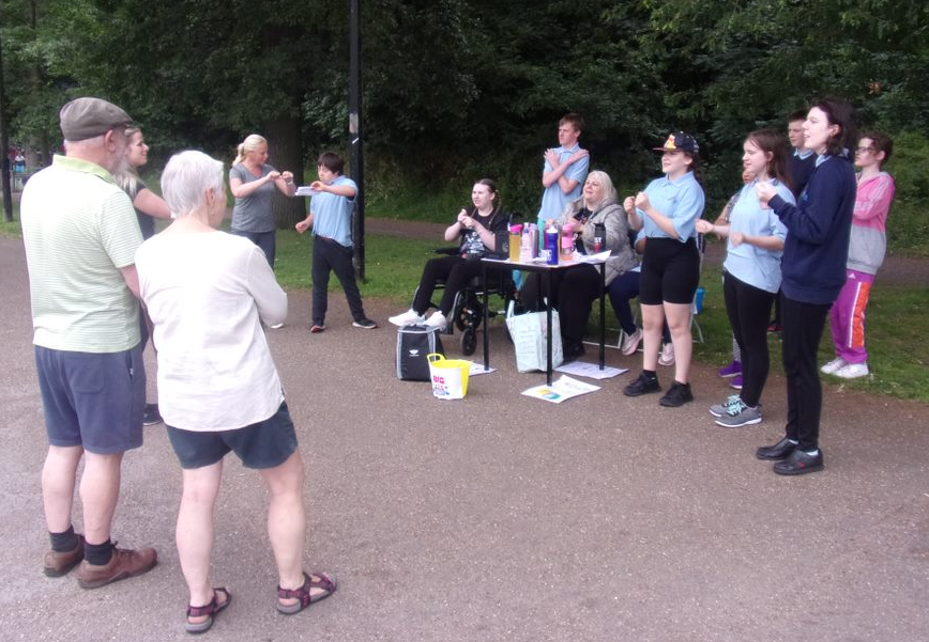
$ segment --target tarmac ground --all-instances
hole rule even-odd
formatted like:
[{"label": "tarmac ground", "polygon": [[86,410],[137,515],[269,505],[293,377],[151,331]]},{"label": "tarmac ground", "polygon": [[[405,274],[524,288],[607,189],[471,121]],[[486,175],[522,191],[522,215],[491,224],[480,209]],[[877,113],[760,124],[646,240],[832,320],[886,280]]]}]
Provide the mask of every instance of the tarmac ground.
[{"label": "tarmac ground", "polygon": [[[771,377],[764,397],[765,422],[737,430],[716,427],[706,409],[730,392],[711,364],[696,364],[692,378],[696,402],[675,410],[658,407],[656,396],[627,399],[620,390],[639,371],[640,359],[608,351],[608,364],[631,369],[631,373],[600,382],[602,390],[556,405],[522,396],[521,391],[545,381],[542,373],[519,374],[501,320],[491,321],[491,364],[498,371],[472,378],[467,398],[458,402],[433,399],[428,383],[399,381],[395,374],[396,331],[385,319],[398,311],[384,301],[366,300],[368,316],[383,324],[377,331],[354,330],[342,293],[332,293],[326,333],[309,334],[309,292],[292,292],[288,326],[268,333],[308,469],[307,568],[333,571],[341,582],[337,594],[294,617],[280,616],[273,607],[276,579],[265,527],[266,494],[257,475],[229,457],[216,514],[215,581],[235,596],[204,639],[219,641],[603,641],[670,642],[802,640],[916,642],[929,640],[929,465],[929,406],[826,387],[822,431],[826,471],[796,478],[779,477],[753,455],[756,447],[780,439],[785,419],[785,386],[782,377]],[[4,413],[0,479],[3,584],[0,588],[0,641],[164,641],[189,639],[182,627],[186,595],[174,545],[174,523],[180,495],[180,471],[162,425],[147,427],[145,446],[126,455],[114,534],[121,546],[155,545],[161,562],[151,573],[94,590],[79,589],[75,576],[45,578],[40,567],[47,547],[39,478],[47,444],[32,352],[27,275],[21,241],[0,238],[0,397]],[[154,363],[149,349],[149,397],[154,399]],[[457,336],[445,341],[449,356],[457,355]],[[661,369],[661,382],[670,385],[671,371]],[[82,530],[79,500],[74,525]]]}]

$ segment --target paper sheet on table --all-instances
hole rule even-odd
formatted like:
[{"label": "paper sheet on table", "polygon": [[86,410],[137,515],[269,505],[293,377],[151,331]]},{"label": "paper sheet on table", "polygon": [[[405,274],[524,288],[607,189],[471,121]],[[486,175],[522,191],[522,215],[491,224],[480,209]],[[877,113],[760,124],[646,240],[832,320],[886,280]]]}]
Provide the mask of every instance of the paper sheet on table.
[{"label": "paper sheet on table", "polygon": [[568,399],[581,395],[600,390],[600,387],[577,380],[567,376],[563,375],[550,386],[546,385],[536,386],[522,392],[522,394],[528,396],[544,400],[553,403],[559,404]]},{"label": "paper sheet on table", "polygon": [[485,371],[483,363],[473,362],[472,360],[469,372],[469,376],[474,376],[491,373],[497,369],[490,367]]},{"label": "paper sheet on table", "polygon": [[302,186],[298,187],[295,193],[295,196],[315,196],[320,194],[321,192],[312,188],[308,186]]},{"label": "paper sheet on table", "polygon": [[556,371],[578,376],[596,379],[608,379],[628,372],[629,368],[618,368],[606,366],[600,371],[599,364],[577,361],[573,361],[561,365],[555,368]]},{"label": "paper sheet on table", "polygon": [[611,254],[610,249],[596,254],[578,254],[576,253],[574,257],[575,261],[588,263],[593,262],[606,261]]}]

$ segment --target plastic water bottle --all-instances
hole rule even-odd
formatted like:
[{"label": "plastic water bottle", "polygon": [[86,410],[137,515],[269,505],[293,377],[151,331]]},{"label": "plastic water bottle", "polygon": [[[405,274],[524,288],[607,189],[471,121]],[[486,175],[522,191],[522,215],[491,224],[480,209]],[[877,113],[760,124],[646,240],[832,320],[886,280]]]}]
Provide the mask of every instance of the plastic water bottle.
[{"label": "plastic water bottle", "polygon": [[545,246],[547,254],[547,263],[550,265],[557,265],[559,261],[559,232],[554,221],[550,221],[549,226],[545,231]]},{"label": "plastic water bottle", "polygon": [[509,240],[508,257],[511,262],[517,262],[520,260],[522,236],[522,225],[517,224],[510,227],[509,234]]},{"label": "plastic water bottle", "polygon": [[568,222],[563,226],[560,241],[560,253],[561,251],[560,261],[565,262],[573,261],[574,248],[575,244],[574,237],[574,230],[572,222]]},{"label": "plastic water bottle", "polygon": [[532,238],[530,224],[526,224],[523,228],[521,237],[519,261],[526,263],[532,260]]}]

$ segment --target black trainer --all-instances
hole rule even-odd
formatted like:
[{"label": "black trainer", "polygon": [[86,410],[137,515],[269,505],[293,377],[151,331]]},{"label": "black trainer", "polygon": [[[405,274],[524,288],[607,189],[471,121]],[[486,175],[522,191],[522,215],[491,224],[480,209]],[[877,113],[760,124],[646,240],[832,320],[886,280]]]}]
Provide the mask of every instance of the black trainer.
[{"label": "black trainer", "polygon": [[666,394],[660,399],[659,404],[665,407],[679,407],[694,400],[689,383],[684,384],[676,381],[675,380]]},{"label": "black trainer", "polygon": [[633,397],[651,393],[660,392],[662,389],[656,376],[649,376],[643,372],[638,378],[624,388],[623,392],[627,396]]}]

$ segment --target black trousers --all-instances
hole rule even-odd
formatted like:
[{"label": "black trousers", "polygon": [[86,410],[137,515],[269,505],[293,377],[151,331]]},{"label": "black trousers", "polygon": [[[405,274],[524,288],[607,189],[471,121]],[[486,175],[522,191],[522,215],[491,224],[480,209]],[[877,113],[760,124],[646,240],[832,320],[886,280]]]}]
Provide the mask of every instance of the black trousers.
[{"label": "black trousers", "polygon": [[818,349],[824,330],[826,317],[832,305],[805,303],[793,300],[782,293],[781,300],[781,311],[783,327],[783,361],[787,379],[788,414],[787,418],[786,437],[798,441],[800,450],[815,450],[818,446],[822,400],[822,391],[818,365]]},{"label": "black trousers", "polygon": [[273,271],[274,267],[276,252],[276,231],[262,232],[258,233],[254,232],[239,231],[232,228],[231,233],[241,236],[246,237],[263,250],[270,265]]},{"label": "black trousers", "polygon": [[451,313],[455,297],[459,291],[463,288],[473,279],[481,276],[481,262],[479,258],[465,259],[458,255],[429,259],[424,268],[419,287],[413,301],[412,309],[421,315],[427,311],[437,283],[441,280],[445,282],[445,287],[439,309],[446,317]]},{"label": "black trousers", "polygon": [[591,265],[587,264],[564,271],[558,290],[558,307],[562,337],[566,342],[575,343],[582,342],[593,302],[600,297],[600,274],[599,269]]},{"label": "black trousers", "polygon": [[724,276],[724,296],[727,310],[733,333],[741,351],[743,387],[739,396],[746,405],[753,407],[759,403],[770,369],[770,360],[767,336],[767,329],[773,304],[776,294],[752,286],[740,280],[727,272]]},{"label": "black trousers", "polygon": [[314,235],[312,270],[313,292],[312,322],[323,326],[328,306],[328,288],[330,271],[334,271],[344,291],[354,320],[361,321],[366,318],[352,263],[353,250],[333,240]]},{"label": "black trousers", "polygon": [[[545,299],[556,309],[559,303],[559,296],[562,280],[566,272],[560,270],[554,272],[550,275],[537,272],[528,273],[520,291],[520,299],[524,310],[530,312],[541,311],[545,310]],[[548,289],[549,275],[552,279],[552,293]]]}]

